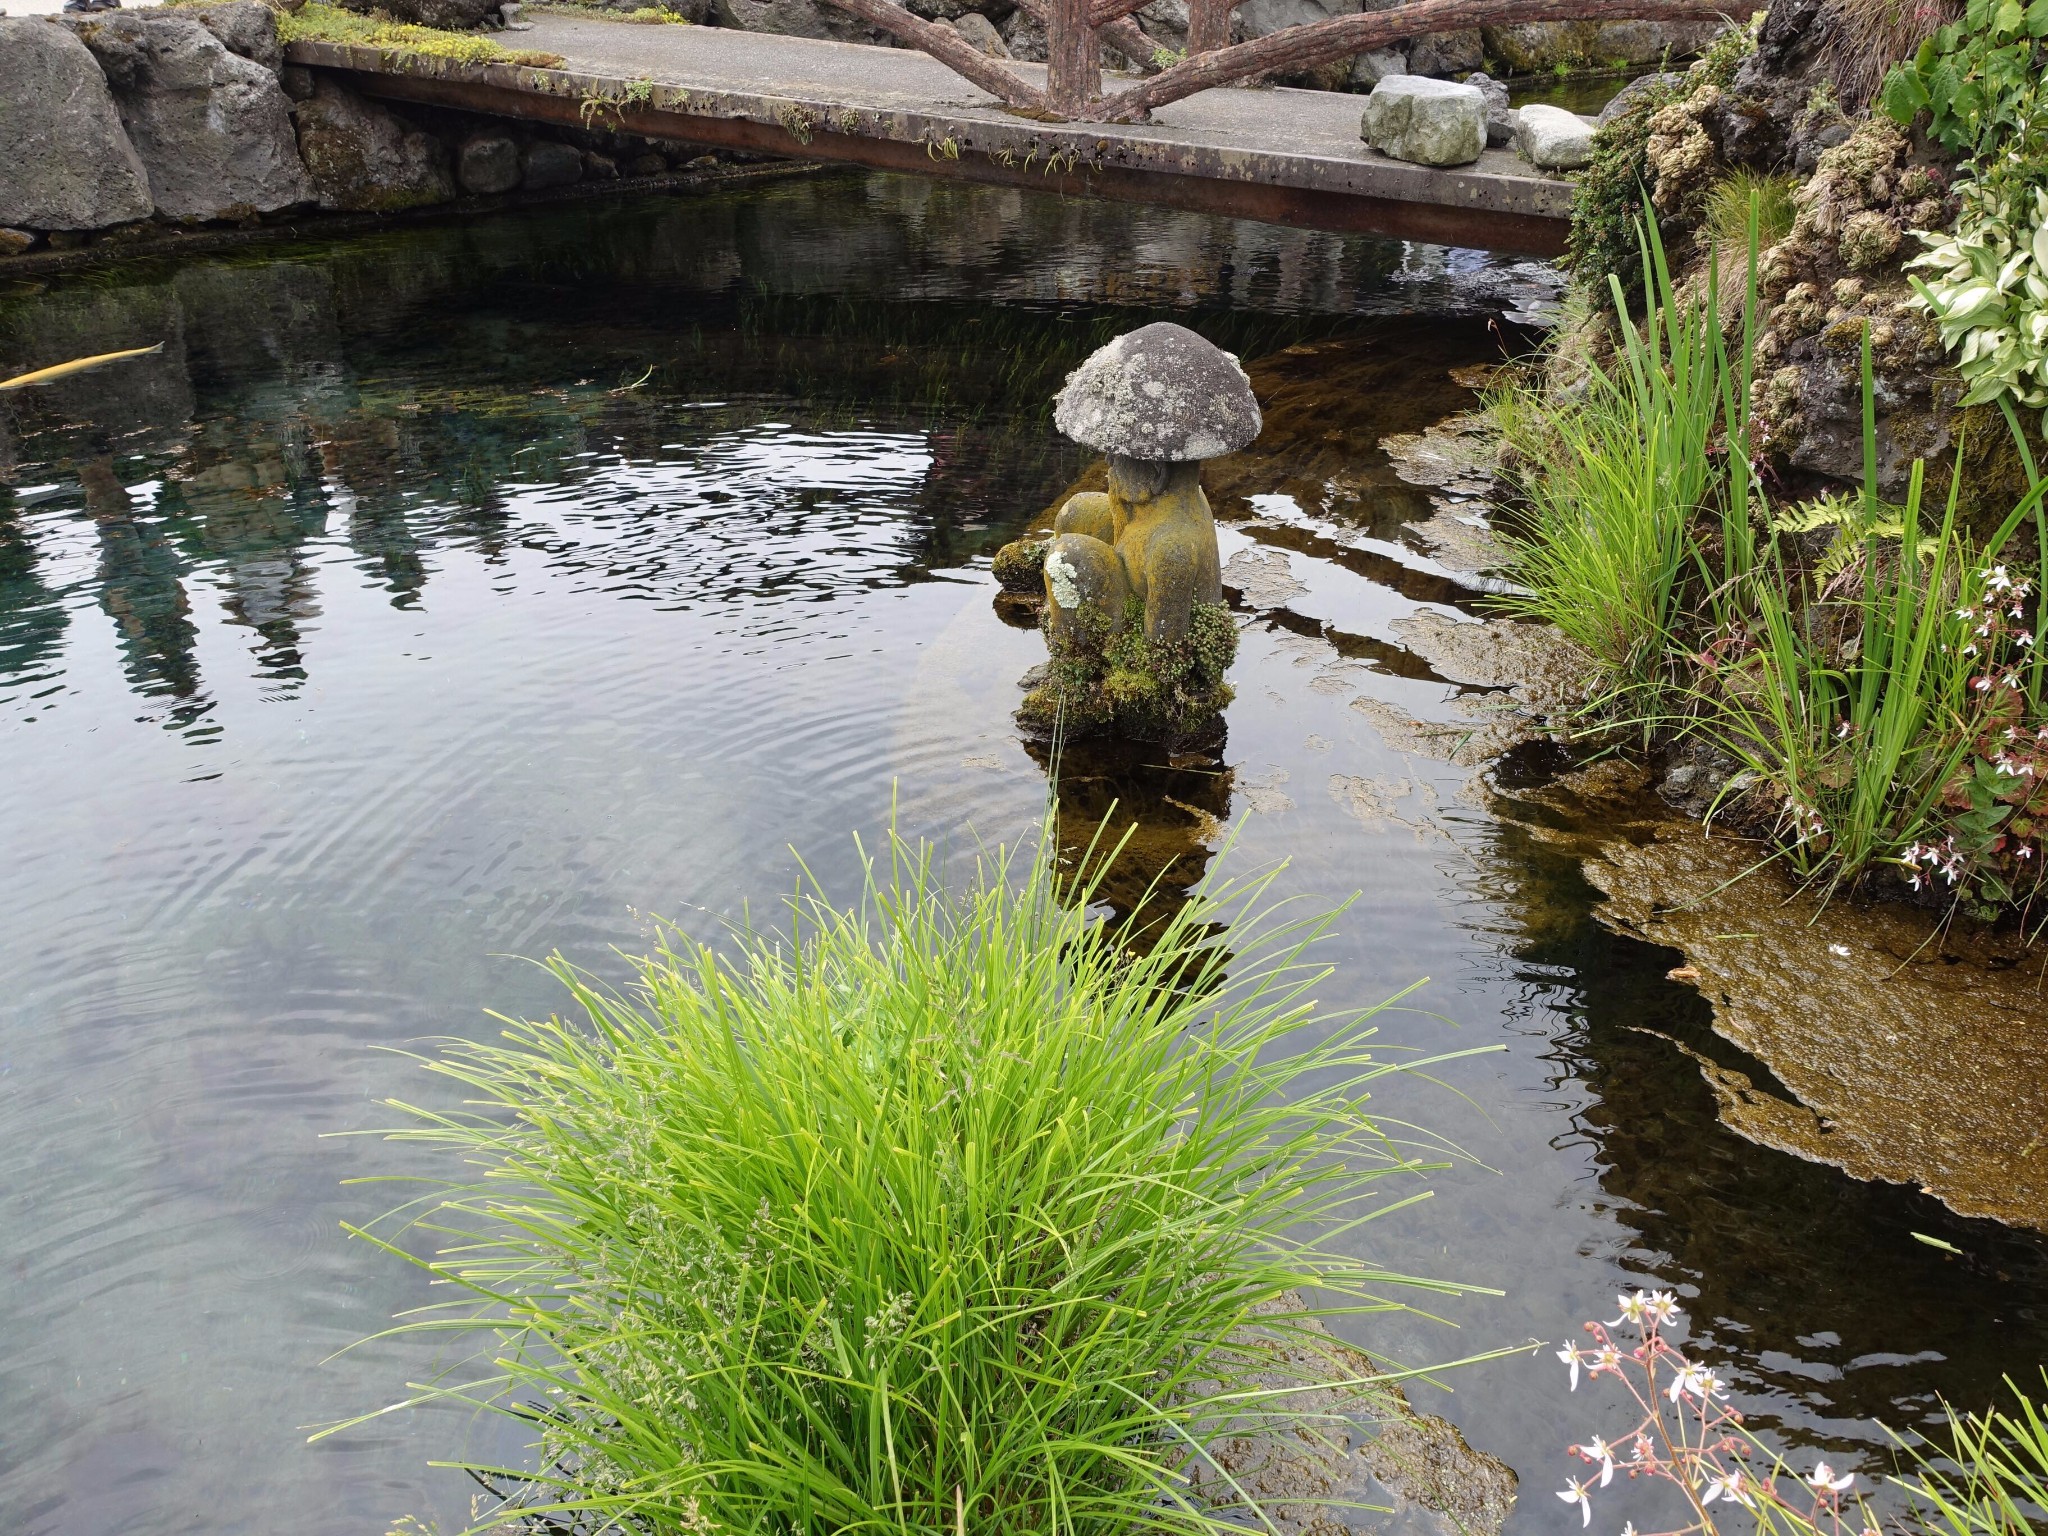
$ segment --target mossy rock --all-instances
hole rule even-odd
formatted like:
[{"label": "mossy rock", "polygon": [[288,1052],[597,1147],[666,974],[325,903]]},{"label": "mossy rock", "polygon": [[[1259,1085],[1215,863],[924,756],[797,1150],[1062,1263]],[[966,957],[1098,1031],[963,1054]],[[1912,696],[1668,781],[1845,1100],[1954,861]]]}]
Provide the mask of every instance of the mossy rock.
[{"label": "mossy rock", "polygon": [[1143,635],[1142,610],[1134,603],[1121,629],[1111,637],[1088,631],[1051,643],[1052,655],[1045,680],[1026,695],[1018,716],[1028,727],[1076,736],[1110,732],[1131,740],[1175,743],[1202,740],[1215,733],[1235,692],[1222,680],[1237,651],[1237,627],[1227,608],[1220,604],[1198,603],[1192,609],[1188,634],[1175,642],[1154,642]]},{"label": "mossy rock", "polygon": [[1030,536],[1002,546],[993,557],[992,572],[1004,591],[1014,593],[1035,593],[1042,589],[1044,561],[1051,540],[1043,536]]}]

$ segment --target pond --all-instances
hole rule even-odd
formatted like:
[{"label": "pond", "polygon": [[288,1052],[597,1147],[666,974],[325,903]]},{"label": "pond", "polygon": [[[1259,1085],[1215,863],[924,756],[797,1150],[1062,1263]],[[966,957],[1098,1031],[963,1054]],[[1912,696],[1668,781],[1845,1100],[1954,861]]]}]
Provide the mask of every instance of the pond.
[{"label": "pond", "polygon": [[[1139,818],[1138,864],[1184,888],[1237,822],[1236,868],[1287,859],[1286,889],[1354,902],[1327,946],[1330,1007],[1364,1003],[1433,977],[1384,1036],[1424,1051],[1504,1047],[1389,1086],[1380,1107],[1463,1148],[1429,1199],[1363,1231],[1390,1267],[1500,1288],[1364,1336],[1417,1363],[1530,1340],[1562,1341],[1634,1283],[1678,1289],[1700,1349],[1774,1440],[1878,1471],[1890,1423],[1929,1423],[1939,1396],[1981,1406],[2048,1344],[2048,1265],[2036,1240],[1748,1143],[1723,1127],[1691,1051],[1766,1077],[1712,1035],[1704,1002],[1664,976],[1675,956],[1603,930],[1575,863],[1496,809],[1551,770],[1527,752],[1479,771],[1426,757],[1388,719],[1438,719],[1464,694],[1402,640],[1404,619],[1474,617],[1480,594],[1412,533],[1431,508],[1376,446],[1472,402],[1463,370],[1521,344],[1554,291],[1547,274],[1492,257],[904,178],[779,176],[690,197],[593,203],[32,285],[0,295],[0,371],[161,339],[165,352],[0,406],[0,967],[0,1184],[5,1191],[0,1510],[17,1533],[365,1533],[412,1514],[460,1527],[468,1487],[430,1458],[505,1452],[502,1432],[454,1411],[402,1412],[309,1447],[310,1429],[391,1401],[444,1362],[416,1343],[352,1346],[428,1296],[414,1273],[344,1231],[401,1202],[422,1154],[366,1136],[442,1091],[404,1053],[556,1002],[527,957],[556,949],[611,976],[659,913],[709,937],[723,920],[772,913],[804,860],[837,890],[888,818],[955,851],[1028,833],[1049,796],[1045,754],[1019,736],[1015,684],[1043,647],[996,613],[987,558],[1083,470],[1045,406],[1066,369],[1108,335],[1170,315],[1290,381],[1295,438],[1217,506],[1243,633],[1226,744],[1214,757],[1077,751],[1062,765],[1061,812],[1071,828],[1117,801]],[[1416,1397],[1524,1476],[1515,1532],[1562,1531],[1563,1443],[1611,1428],[1545,1350],[1454,1374]]]}]

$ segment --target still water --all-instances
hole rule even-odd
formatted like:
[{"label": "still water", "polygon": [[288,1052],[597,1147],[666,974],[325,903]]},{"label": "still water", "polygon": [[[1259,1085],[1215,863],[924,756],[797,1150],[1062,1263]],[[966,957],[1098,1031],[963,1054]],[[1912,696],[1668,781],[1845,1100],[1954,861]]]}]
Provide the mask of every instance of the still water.
[{"label": "still water", "polygon": [[[162,339],[162,356],[20,396],[0,410],[0,1263],[0,1517],[17,1533],[365,1533],[410,1514],[460,1525],[468,1489],[430,1459],[503,1449],[492,1427],[451,1411],[398,1414],[312,1447],[308,1429],[392,1400],[438,1365],[419,1345],[351,1346],[427,1296],[414,1273],[344,1233],[403,1197],[350,1179],[420,1170],[419,1153],[364,1136],[442,1090],[401,1053],[556,1001],[525,957],[555,948],[610,974],[659,912],[709,936],[722,918],[771,911],[803,856],[830,886],[850,879],[853,833],[899,824],[954,848],[1026,834],[1047,801],[1047,768],[1010,719],[1039,640],[996,614],[986,559],[1084,467],[1051,430],[1045,400],[1069,366],[1107,335],[1170,315],[1254,360],[1281,352],[1318,421],[1244,493],[1217,496],[1226,554],[1266,579],[1238,584],[1243,637],[1227,745],[1213,758],[1077,752],[1059,795],[1071,826],[1120,801],[1138,814],[1145,869],[1192,881],[1235,821],[1238,868],[1287,859],[1286,888],[1355,902],[1328,948],[1333,1008],[1434,978],[1385,1036],[1427,1050],[1504,1046],[1384,1094],[1384,1103],[1470,1155],[1364,1238],[1390,1265],[1502,1289],[1368,1338],[1416,1362],[1570,1334],[1636,1282],[1679,1289],[1700,1348],[1775,1439],[1877,1470],[1885,1442],[1874,1421],[1925,1423],[1940,1394],[1977,1405],[2045,1354],[2041,1245],[1744,1142],[1721,1127],[1688,1048],[1725,1059],[1695,994],[1662,979],[1674,957],[1600,929],[1577,868],[1495,810],[1545,771],[1525,755],[1477,772],[1424,758],[1374,720],[1441,713],[1462,693],[1403,645],[1395,625],[1421,612],[1471,618],[1477,594],[1408,533],[1431,509],[1375,446],[1471,401],[1447,370],[1500,356],[1551,291],[1544,275],[1487,257],[914,180],[839,175],[574,207],[0,293],[0,372]],[[1418,1399],[1524,1475],[1517,1533],[1578,1529],[1556,1501],[1564,1442],[1622,1425],[1567,1394],[1550,1350],[1453,1375]],[[1958,1262],[1912,1240],[1918,1230],[1967,1250]]]}]

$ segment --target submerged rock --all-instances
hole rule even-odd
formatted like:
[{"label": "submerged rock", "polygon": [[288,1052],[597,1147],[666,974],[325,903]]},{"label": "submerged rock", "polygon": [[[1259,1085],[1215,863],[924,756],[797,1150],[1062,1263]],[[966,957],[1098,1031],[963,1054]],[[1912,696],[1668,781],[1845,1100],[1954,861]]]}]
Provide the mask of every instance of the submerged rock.
[{"label": "submerged rock", "polygon": [[1487,104],[1479,87],[1408,75],[1387,77],[1375,86],[1363,114],[1361,134],[1375,149],[1396,159],[1432,166],[1464,165],[1477,160],[1487,143]]},{"label": "submerged rock", "polygon": [[147,171],[123,127],[106,79],[89,50],[69,31],[42,18],[0,19],[0,146],[0,224],[40,230],[87,230],[147,218],[153,208]]},{"label": "submerged rock", "polygon": [[273,212],[311,200],[313,194],[297,151],[288,101],[271,69],[232,52],[207,27],[181,13],[119,11],[71,20],[70,25],[94,56],[112,87],[122,123],[145,167],[156,212],[172,220],[205,221]]}]

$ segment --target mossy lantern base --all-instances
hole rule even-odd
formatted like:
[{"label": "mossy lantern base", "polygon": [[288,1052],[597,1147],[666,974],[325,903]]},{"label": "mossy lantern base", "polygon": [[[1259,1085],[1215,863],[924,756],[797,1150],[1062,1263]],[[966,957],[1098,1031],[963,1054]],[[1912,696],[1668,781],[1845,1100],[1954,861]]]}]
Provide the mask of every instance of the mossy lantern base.
[{"label": "mossy lantern base", "polygon": [[[1073,495],[1056,515],[1053,539],[1028,553],[1042,563],[1044,627],[1051,659],[1043,680],[1027,694],[1019,716],[1028,726],[1075,736],[1109,731],[1132,739],[1183,742],[1214,736],[1233,693],[1223,677],[1236,651],[1236,626],[1223,603],[1215,522],[1199,481],[1199,461],[1239,449],[1257,437],[1262,418],[1237,359],[1183,327],[1161,322],[1119,337],[1095,353],[1071,375],[1056,401],[1055,422],[1066,435],[1108,455],[1108,491]],[[1014,546],[997,557],[1004,569],[1025,564],[1027,553]]]}]

